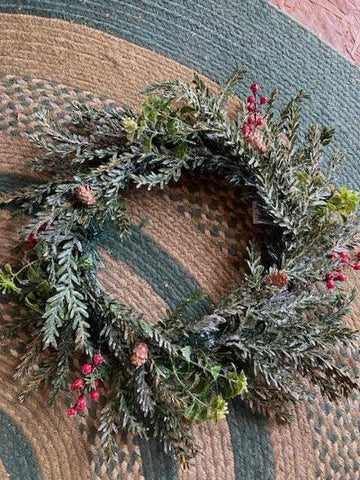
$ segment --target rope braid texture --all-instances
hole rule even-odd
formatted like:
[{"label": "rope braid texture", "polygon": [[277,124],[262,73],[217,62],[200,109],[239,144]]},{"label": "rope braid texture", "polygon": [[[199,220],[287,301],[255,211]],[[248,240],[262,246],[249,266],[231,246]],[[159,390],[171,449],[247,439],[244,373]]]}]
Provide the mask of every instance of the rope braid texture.
[{"label": "rope braid texture", "polygon": [[[348,250],[358,244],[357,194],[334,184],[333,175],[341,157],[326,157],[324,151],[334,132],[311,124],[303,141],[299,132],[302,92],[278,112],[274,109],[275,95],[258,97],[259,86],[253,83],[247,105],[240,102],[234,120],[228,119],[227,108],[234,87],[243,75],[238,69],[222,89],[213,93],[197,76],[192,83],[177,80],[149,86],[138,115],[126,108],[74,106],[69,125],[56,125],[46,114],[40,117],[48,135],[30,137],[45,155],[32,163],[34,169],[52,172],[55,177],[47,183],[1,196],[1,205],[33,216],[21,232],[24,255],[20,265],[5,265],[0,274],[0,284],[4,294],[27,308],[27,315],[2,327],[4,336],[16,336],[25,330],[30,334],[16,376],[25,382],[22,400],[46,383],[51,387],[50,403],[67,386],[76,358],[81,354],[92,359],[81,366],[82,375],[71,384],[78,401],[67,412],[73,417],[86,409],[88,397],[95,402],[99,397],[98,385],[105,384],[106,402],[100,413],[99,432],[105,455],[110,459],[116,452],[117,435],[123,428],[140,437],[157,436],[186,466],[196,451],[190,435],[190,424],[209,420],[218,421],[227,414],[227,400],[241,395],[252,408],[287,421],[292,408],[306,395],[306,383],[309,379],[331,400],[348,395],[359,384],[337,352],[341,345],[354,347],[355,333],[341,322],[355,294],[340,287],[346,276],[340,271],[340,264],[360,267],[358,262],[351,260]],[[123,237],[130,233],[124,191],[136,187],[161,188],[178,181],[187,170],[249,189],[261,221],[268,223],[268,231],[259,244],[250,243],[247,252],[247,272],[243,282],[235,287],[211,314],[198,318],[188,315],[189,307],[204,298],[199,290],[152,326],[126,306],[116,302],[104,292],[96,276],[99,239],[114,223]]]}]

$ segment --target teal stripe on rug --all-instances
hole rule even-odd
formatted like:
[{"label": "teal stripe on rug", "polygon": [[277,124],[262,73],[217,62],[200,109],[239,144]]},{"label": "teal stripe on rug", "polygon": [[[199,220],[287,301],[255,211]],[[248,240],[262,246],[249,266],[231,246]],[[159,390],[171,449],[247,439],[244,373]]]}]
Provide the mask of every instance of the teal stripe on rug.
[{"label": "teal stripe on rug", "polygon": [[40,470],[37,458],[30,443],[26,438],[20,427],[18,427],[6,413],[0,410],[0,458],[4,466],[6,471],[9,475],[11,480],[41,480]]},{"label": "teal stripe on rug", "polygon": [[161,443],[153,439],[144,440],[142,439],[137,439],[137,442],[140,448],[142,463],[143,474],[146,480],[177,480],[177,467],[175,459],[172,455],[165,454]]},{"label": "teal stripe on rug", "polygon": [[248,407],[239,399],[236,399],[229,404],[229,413],[227,419],[229,427],[234,457],[235,478],[238,480],[271,480],[275,479],[275,462],[272,442],[271,442],[267,419],[263,415],[252,413]]},{"label": "teal stripe on rug", "polygon": [[0,191],[3,193],[10,192],[16,189],[27,187],[31,185],[39,184],[35,178],[27,175],[21,175],[10,173],[0,173]]},{"label": "teal stripe on rug", "polygon": [[338,176],[339,180],[350,187],[359,188],[360,184],[357,161],[359,147],[358,122],[360,115],[360,105],[358,101],[359,69],[290,18],[269,5],[266,0],[185,0],[181,1],[157,0],[41,0],[3,0],[0,4],[0,11],[51,17],[87,25],[122,38],[159,53],[195,69],[216,81],[222,81],[238,62],[250,71],[246,83],[257,80],[268,89],[278,86],[281,99],[285,101],[301,88],[313,93],[312,101],[304,108],[305,117],[308,122],[321,122],[336,128],[341,147],[347,157],[347,161]]},{"label": "teal stripe on rug", "polygon": [[[102,247],[109,251],[114,258],[125,263],[151,286],[155,293],[161,297],[171,309],[175,309],[180,302],[200,288],[198,284],[176,260],[159,247],[153,239],[143,233],[142,228],[137,226],[132,226],[130,232],[130,236],[124,240],[120,240],[116,231],[110,229],[100,234],[97,243]],[[206,299],[190,307],[186,315],[188,318],[192,316],[199,317],[208,313],[211,309],[211,303]]]}]

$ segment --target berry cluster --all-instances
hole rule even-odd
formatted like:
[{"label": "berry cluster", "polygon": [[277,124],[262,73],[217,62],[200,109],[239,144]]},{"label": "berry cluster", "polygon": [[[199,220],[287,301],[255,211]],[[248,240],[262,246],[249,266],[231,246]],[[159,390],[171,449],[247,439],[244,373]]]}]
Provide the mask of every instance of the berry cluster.
[{"label": "berry cluster", "polygon": [[99,366],[104,363],[104,358],[99,352],[93,356],[92,363],[86,363],[82,365],[81,370],[84,378],[78,378],[72,383],[71,390],[78,393],[78,396],[76,404],[70,407],[67,411],[67,415],[70,417],[75,417],[78,411],[83,411],[87,405],[86,392],[89,392],[91,400],[97,401],[101,395],[97,389],[99,385],[99,380],[97,376]]},{"label": "berry cluster", "polygon": [[[36,237],[32,232],[28,237],[27,241],[24,246],[23,249],[24,253],[28,252],[34,248],[38,242],[37,238]],[[48,222],[45,222],[39,227],[38,232],[39,233],[43,232],[47,228]]]},{"label": "berry cluster", "polygon": [[[350,253],[346,251],[342,251],[340,252],[331,252],[330,258],[336,260],[338,259],[342,265],[351,267],[355,270],[360,270],[360,260],[354,260],[352,261],[350,257]],[[346,276],[344,272],[340,271],[335,271],[337,272],[327,274],[325,280],[326,280],[327,288],[332,289],[336,287],[336,281],[342,282],[346,282]],[[360,259],[360,250],[355,255],[355,259]]]},{"label": "berry cluster", "polygon": [[268,104],[268,98],[265,94],[259,97],[259,92],[260,88],[259,84],[253,83],[250,88],[253,94],[247,97],[247,110],[249,113],[245,120],[245,123],[241,129],[243,134],[246,136],[254,132],[256,128],[264,126],[264,118],[260,115],[261,111],[261,106]]}]

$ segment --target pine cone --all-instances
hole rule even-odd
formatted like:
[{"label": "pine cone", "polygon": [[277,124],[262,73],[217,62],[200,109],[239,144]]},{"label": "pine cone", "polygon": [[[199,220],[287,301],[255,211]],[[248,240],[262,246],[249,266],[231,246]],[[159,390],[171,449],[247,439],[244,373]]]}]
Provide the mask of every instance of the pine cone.
[{"label": "pine cone", "polygon": [[255,133],[256,134],[251,134],[244,136],[245,141],[246,141],[252,146],[254,150],[258,151],[262,155],[267,153],[268,149],[267,145],[264,143],[263,139],[260,135]]},{"label": "pine cone", "polygon": [[134,348],[131,357],[131,363],[137,367],[144,365],[147,362],[149,354],[149,350],[147,344],[143,343],[138,343]]},{"label": "pine cone", "polygon": [[280,290],[285,289],[288,285],[289,281],[289,277],[288,276],[285,272],[281,271],[276,271],[266,275],[263,280],[266,285],[273,286],[279,289]]},{"label": "pine cone", "polygon": [[76,188],[75,193],[76,198],[83,204],[88,206],[92,205],[96,203],[96,199],[93,191],[89,185],[85,184],[83,184]]}]

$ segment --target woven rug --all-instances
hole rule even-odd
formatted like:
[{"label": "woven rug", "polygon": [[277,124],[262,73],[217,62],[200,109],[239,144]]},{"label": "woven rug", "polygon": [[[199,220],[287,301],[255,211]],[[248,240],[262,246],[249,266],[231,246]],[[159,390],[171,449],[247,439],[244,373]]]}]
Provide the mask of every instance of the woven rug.
[{"label": "woven rug", "polygon": [[[0,0],[0,187],[2,191],[41,181],[39,176],[30,173],[25,164],[37,153],[25,135],[40,130],[35,113],[47,108],[58,121],[65,121],[74,99],[89,104],[126,104],[135,108],[139,101],[139,90],[151,81],[175,77],[190,79],[194,70],[202,74],[209,84],[224,80],[237,63],[248,69],[247,83],[258,80],[268,91],[277,85],[284,102],[301,87],[313,94],[305,110],[305,118],[337,127],[338,145],[348,157],[338,178],[349,187],[360,189],[357,158],[359,149],[358,128],[360,105],[358,98],[359,71],[355,66],[291,18],[262,0],[171,0]],[[12,377],[18,354],[10,343],[0,345],[0,480],[304,480],[360,480],[359,454],[360,398],[355,393],[349,401],[333,404],[323,400],[314,389],[313,400],[298,407],[291,425],[278,426],[261,415],[250,413],[240,401],[232,402],[228,418],[215,426],[207,424],[193,429],[201,451],[190,471],[179,470],[173,458],[162,453],[161,446],[153,441],[142,441],[124,434],[120,440],[121,453],[116,463],[105,467],[101,460],[96,430],[96,412],[90,410],[87,423],[67,418],[65,397],[49,411],[44,392],[23,405],[17,402],[19,387]],[[208,292],[212,302],[216,303],[231,284],[242,280],[244,248],[250,237],[263,235],[262,229],[253,224],[246,193],[193,177],[164,191],[138,191],[127,194],[132,223],[132,235],[123,242],[113,232],[102,243],[103,270],[101,276],[105,288],[114,296],[145,315],[150,322],[200,286]],[[0,211],[0,264],[10,260],[18,226],[25,220],[10,221],[9,212]],[[348,323],[359,328],[358,303],[348,317]],[[194,313],[200,315],[210,307],[203,302]],[[354,368],[358,368],[358,359],[354,357]],[[4,306],[1,315],[8,315]]]}]

